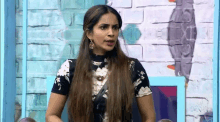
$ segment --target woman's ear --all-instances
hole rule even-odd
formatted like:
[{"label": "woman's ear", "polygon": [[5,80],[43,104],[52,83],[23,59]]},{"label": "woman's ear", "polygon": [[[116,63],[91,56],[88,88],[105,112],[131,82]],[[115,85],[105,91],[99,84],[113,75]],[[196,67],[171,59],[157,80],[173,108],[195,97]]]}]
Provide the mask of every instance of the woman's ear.
[{"label": "woman's ear", "polygon": [[86,35],[90,40],[93,39],[92,36],[92,31],[91,33],[88,29],[88,31],[86,31]]}]

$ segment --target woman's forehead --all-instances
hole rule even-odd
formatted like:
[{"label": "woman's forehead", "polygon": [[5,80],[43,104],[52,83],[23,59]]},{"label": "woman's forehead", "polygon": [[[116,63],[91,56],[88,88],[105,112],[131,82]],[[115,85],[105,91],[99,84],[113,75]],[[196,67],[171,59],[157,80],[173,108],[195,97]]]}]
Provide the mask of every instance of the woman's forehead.
[{"label": "woman's forehead", "polygon": [[98,23],[96,24],[100,25],[103,24],[114,25],[118,24],[118,21],[116,15],[115,15],[111,13],[107,13],[107,14],[102,15]]}]

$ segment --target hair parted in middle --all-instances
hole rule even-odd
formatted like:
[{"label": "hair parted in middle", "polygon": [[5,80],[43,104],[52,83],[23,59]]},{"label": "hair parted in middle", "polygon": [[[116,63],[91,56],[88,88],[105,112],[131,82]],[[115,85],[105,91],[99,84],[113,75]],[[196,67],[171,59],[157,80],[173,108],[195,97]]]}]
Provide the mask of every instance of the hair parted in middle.
[{"label": "hair parted in middle", "polygon": [[[122,19],[118,12],[113,8],[107,5],[97,5],[92,7],[85,13],[83,27],[84,31],[79,50],[78,57],[76,61],[76,65],[70,89],[68,97],[68,109],[69,117],[75,122],[94,122],[93,113],[92,88],[93,84],[92,79],[92,60],[90,57],[91,53],[92,53],[89,47],[90,41],[86,34],[88,32],[92,32],[94,25],[96,25],[100,19],[104,14],[110,13],[114,14],[117,18],[120,29],[122,25]],[[131,116],[132,108],[132,103],[134,96],[134,85],[132,84],[131,71],[129,67],[130,58],[123,52],[120,46],[120,43],[117,39],[114,49],[110,51],[106,52],[109,65],[108,64],[108,69],[111,73],[108,78],[107,87],[108,85],[108,97],[106,105],[106,110],[108,114],[109,122],[116,122],[119,120],[129,120]],[[124,115],[121,114],[123,110]]]}]

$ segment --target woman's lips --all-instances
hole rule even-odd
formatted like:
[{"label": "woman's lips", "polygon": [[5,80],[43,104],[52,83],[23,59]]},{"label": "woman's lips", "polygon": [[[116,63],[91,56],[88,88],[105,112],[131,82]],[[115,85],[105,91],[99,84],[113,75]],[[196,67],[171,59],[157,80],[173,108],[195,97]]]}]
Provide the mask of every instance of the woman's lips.
[{"label": "woman's lips", "polygon": [[110,46],[114,45],[114,41],[107,41],[107,45]]}]

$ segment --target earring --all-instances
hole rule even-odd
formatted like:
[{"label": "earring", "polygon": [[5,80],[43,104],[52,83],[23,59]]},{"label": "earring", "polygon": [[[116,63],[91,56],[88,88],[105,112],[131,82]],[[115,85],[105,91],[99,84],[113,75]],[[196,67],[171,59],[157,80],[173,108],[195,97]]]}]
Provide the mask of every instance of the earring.
[{"label": "earring", "polygon": [[91,39],[89,46],[90,49],[93,49],[94,44]]}]

